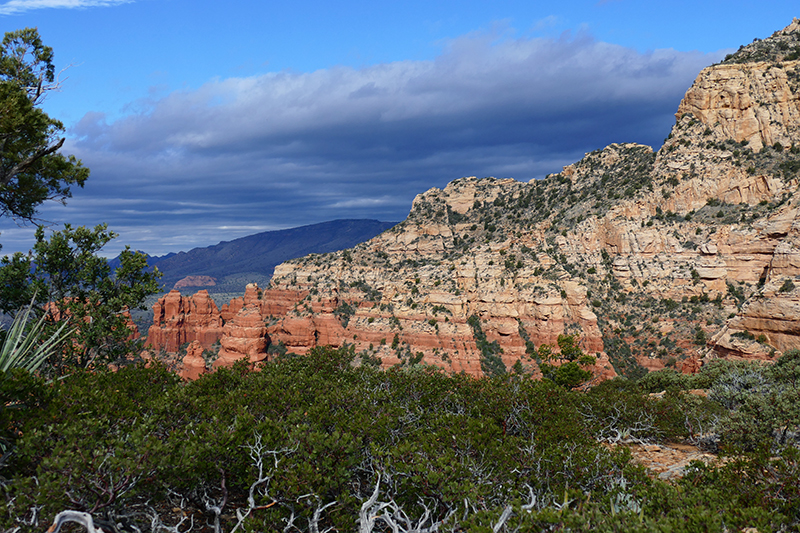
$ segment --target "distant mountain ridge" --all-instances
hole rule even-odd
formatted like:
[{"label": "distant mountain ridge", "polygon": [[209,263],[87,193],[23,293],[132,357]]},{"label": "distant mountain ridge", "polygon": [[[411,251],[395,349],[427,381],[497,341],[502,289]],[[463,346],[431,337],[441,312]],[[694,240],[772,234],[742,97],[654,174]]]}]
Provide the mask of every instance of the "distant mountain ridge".
[{"label": "distant mountain ridge", "polygon": [[282,230],[263,232],[202,248],[195,248],[187,252],[172,253],[157,257],[148,256],[148,265],[162,272],[161,282],[166,290],[170,290],[179,281],[189,276],[209,276],[217,279],[217,285],[208,288],[210,292],[224,292],[228,289],[227,285],[236,284],[235,290],[242,291],[244,286],[241,282],[242,275],[252,275],[254,281],[263,282],[271,277],[275,266],[287,260],[315,253],[326,253],[349,248],[374,237],[397,224],[396,223],[365,219],[342,219]]}]

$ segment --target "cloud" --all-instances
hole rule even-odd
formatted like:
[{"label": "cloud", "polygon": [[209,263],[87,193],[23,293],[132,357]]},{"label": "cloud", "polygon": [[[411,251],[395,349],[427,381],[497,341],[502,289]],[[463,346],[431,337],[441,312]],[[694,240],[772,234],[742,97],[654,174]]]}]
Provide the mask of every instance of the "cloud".
[{"label": "cloud", "polygon": [[49,209],[50,219],[93,224],[104,220],[123,235],[119,240],[154,254],[185,249],[197,239],[180,246],[178,237],[202,233],[206,245],[246,235],[245,227],[289,227],[338,218],[404,219],[415,195],[465,175],[511,177],[526,181],[554,171],[611,142],[638,142],[658,147],[669,132],[680,99],[699,71],[719,56],[663,49],[646,53],[599,41],[584,31],[555,38],[512,38],[506,33],[471,34],[449,42],[442,53],[431,61],[399,61],[360,68],[336,67],[307,73],[284,71],[253,77],[212,80],[195,90],[182,90],[130,106],[140,111],[110,123],[102,112],[87,113],[73,128],[65,152],[76,154],[93,171],[84,191],[78,191],[68,206]]},{"label": "cloud", "polygon": [[328,206],[329,208],[338,209],[344,209],[366,207],[380,207],[390,205],[394,203],[390,197],[385,197],[381,198],[357,198],[349,200],[340,200],[335,202]]},{"label": "cloud", "polygon": [[20,14],[29,11],[40,9],[52,8],[69,9],[96,7],[105,7],[134,2],[134,0],[10,0],[0,4],[0,15],[11,15]]},{"label": "cloud", "polygon": [[[339,67],[308,73],[280,72],[252,78],[233,78],[209,82],[195,91],[179,91],[150,104],[146,112],[125,118],[107,126],[96,114],[88,114],[75,129],[85,147],[100,147],[123,153],[164,154],[168,152],[207,157],[213,154],[268,152],[275,155],[294,156],[313,145],[326,152],[398,149],[414,143],[414,150],[435,151],[444,145],[485,144],[494,136],[486,131],[500,129],[508,136],[519,135],[521,127],[541,133],[525,142],[561,143],[563,139],[551,137],[548,121],[562,126],[567,121],[593,120],[612,109],[636,113],[646,120],[651,113],[641,113],[643,106],[655,106],[670,114],[697,71],[711,60],[705,55],[664,50],[641,54],[629,49],[595,41],[585,35],[554,40],[536,39],[507,40],[497,45],[482,37],[461,38],[452,42],[444,54],[432,62],[398,62],[357,69]],[[421,133],[425,141],[415,143]],[[414,137],[403,137],[414,130]]]}]

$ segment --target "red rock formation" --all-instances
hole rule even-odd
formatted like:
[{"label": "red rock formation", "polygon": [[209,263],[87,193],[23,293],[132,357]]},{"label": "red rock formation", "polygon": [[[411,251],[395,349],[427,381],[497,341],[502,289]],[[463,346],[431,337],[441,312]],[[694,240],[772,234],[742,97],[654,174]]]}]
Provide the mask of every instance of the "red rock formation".
[{"label": "red rock formation", "polygon": [[206,364],[203,355],[204,350],[199,341],[195,340],[188,345],[186,356],[182,359],[183,367],[180,374],[183,379],[189,380],[193,380],[197,379],[206,372]]},{"label": "red rock formation", "polygon": [[190,287],[216,286],[216,279],[212,277],[208,276],[188,276],[175,283],[173,289],[178,289]]},{"label": "red rock formation", "polygon": [[262,291],[256,283],[248,283],[245,288],[245,293],[242,297],[232,299],[228,304],[224,304],[220,310],[220,314],[223,320],[227,322],[234,318],[245,306],[252,307],[260,309],[262,302]]},{"label": "red rock formation", "polygon": [[702,365],[701,361],[696,357],[691,357],[681,362],[680,367],[680,372],[683,374],[695,374],[700,372]]},{"label": "red rock formation", "polygon": [[[269,334],[272,339],[283,342],[289,351],[299,354],[304,354],[310,349],[317,345],[319,334],[315,317],[285,317],[275,325],[268,327]],[[334,341],[334,344],[327,343],[333,345],[338,345],[341,343]]]},{"label": "red rock formation", "polygon": [[202,290],[192,296],[184,297],[176,289],[164,296],[153,306],[154,316],[154,322],[148,333],[147,345],[156,351],[177,352],[181,345],[197,340],[206,350],[222,336],[222,321],[216,305],[209,296],[207,290]]},{"label": "red rock formation", "polygon": [[218,358],[214,363],[214,368],[227,367],[232,366],[236,361],[246,358],[249,362],[254,363],[265,360],[267,356],[267,349],[269,345],[269,337],[259,308],[255,306],[246,306],[226,323],[223,329],[223,335],[220,341],[221,347]]},{"label": "red rock formation", "polygon": [[[441,367],[449,371],[481,376],[481,354],[476,344],[473,330],[467,323],[468,315],[459,306],[454,314],[435,315],[410,309],[406,312],[391,311],[366,301],[360,291],[335,291],[335,295],[327,295],[309,299],[310,290],[283,290],[276,288],[263,293],[261,308],[270,306],[270,298],[274,296],[282,299],[281,306],[292,310],[267,328],[273,342],[282,342],[290,352],[304,354],[313,347],[327,345],[339,347],[345,344],[354,345],[357,352],[366,352],[381,359],[385,368],[415,360]],[[489,342],[496,341],[503,349],[502,360],[509,369],[519,360],[536,375],[539,371],[534,362],[525,354],[525,342],[520,334],[520,323],[526,328],[537,346],[543,343],[556,344],[558,335],[564,333],[565,318],[561,310],[546,310],[533,306],[539,312],[534,316],[488,314],[482,326]],[[584,336],[581,341],[582,348],[598,356],[598,362],[592,369],[597,376],[606,379],[616,375],[606,356],[602,352],[602,340],[598,337]],[[587,332],[598,329],[590,314],[581,319]],[[542,305],[549,305],[549,301],[541,301]],[[431,294],[431,298],[444,297]],[[558,297],[557,306],[563,302]]]}]

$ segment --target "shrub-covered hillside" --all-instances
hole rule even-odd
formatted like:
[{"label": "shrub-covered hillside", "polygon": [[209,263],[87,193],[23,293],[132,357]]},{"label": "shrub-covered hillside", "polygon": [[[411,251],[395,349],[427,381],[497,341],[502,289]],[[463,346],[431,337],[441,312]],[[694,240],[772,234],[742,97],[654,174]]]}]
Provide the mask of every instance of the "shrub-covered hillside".
[{"label": "shrub-covered hillside", "polygon": [[[800,525],[800,465],[797,444],[800,353],[790,351],[771,367],[724,363],[707,366],[702,373],[689,379],[671,371],[654,373],[638,383],[616,379],[582,393],[514,374],[492,379],[447,374],[423,365],[382,371],[368,366],[353,366],[353,350],[322,348],[305,357],[278,360],[253,373],[243,365],[185,384],[162,368],[127,367],[117,372],[77,372],[50,384],[21,371],[4,374],[0,381],[3,397],[2,527],[6,531],[43,531],[61,510],[87,511],[104,531],[373,531],[738,531],[750,527],[763,531],[789,530]],[[728,455],[716,465],[693,464],[679,481],[668,483],[654,478],[633,462],[624,442],[699,441]],[[683,388],[711,387],[708,399],[684,393]],[[648,392],[665,388],[667,393],[654,398]]]}]

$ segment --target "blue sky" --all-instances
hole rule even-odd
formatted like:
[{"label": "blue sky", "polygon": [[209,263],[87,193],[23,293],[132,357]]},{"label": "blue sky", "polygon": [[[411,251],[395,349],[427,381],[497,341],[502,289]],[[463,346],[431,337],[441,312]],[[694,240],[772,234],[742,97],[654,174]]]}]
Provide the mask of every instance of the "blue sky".
[{"label": "blue sky", "polygon": [[[76,190],[66,206],[44,205],[40,216],[57,227],[65,222],[86,226],[104,222],[121,235],[105,252],[114,256],[125,243],[153,255],[205,246],[258,232],[342,218],[404,219],[416,194],[466,175],[509,177],[527,181],[558,170],[590,151],[613,142],[640,142],[658,147],[669,132],[677,105],[699,70],[740,46],[787,26],[800,12],[795,2],[646,2],[626,0],[586,1],[506,1],[295,2],[176,0],[0,0],[0,28],[4,31],[36,26],[45,43],[54,48],[57,69],[65,68],[61,92],[49,95],[44,108],[68,127],[64,152],[78,156],[93,171],[85,188]],[[0,221],[2,252],[26,251],[32,245],[32,229]]]}]

